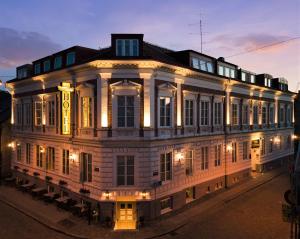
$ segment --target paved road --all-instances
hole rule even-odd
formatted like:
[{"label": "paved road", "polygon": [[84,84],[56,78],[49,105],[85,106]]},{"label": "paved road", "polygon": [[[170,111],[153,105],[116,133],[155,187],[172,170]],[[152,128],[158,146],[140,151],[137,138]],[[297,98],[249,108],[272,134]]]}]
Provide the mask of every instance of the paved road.
[{"label": "paved road", "polygon": [[162,238],[169,239],[169,238],[178,239],[252,239],[289,239],[289,224],[282,221],[281,216],[281,204],[283,200],[283,193],[289,188],[289,179],[288,175],[282,175],[269,182],[229,202],[225,203],[223,207],[215,210],[215,211],[203,216],[191,219],[191,222],[182,228]]},{"label": "paved road", "polygon": [[32,219],[23,214],[16,210],[4,204],[0,200],[0,238],[3,239],[61,239],[69,239],[71,238],[51,230]]}]

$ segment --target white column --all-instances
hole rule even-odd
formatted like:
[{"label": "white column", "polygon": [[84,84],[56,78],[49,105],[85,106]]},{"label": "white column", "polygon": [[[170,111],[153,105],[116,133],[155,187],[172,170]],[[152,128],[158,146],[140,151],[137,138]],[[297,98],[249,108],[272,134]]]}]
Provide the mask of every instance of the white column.
[{"label": "white column", "polygon": [[100,83],[101,87],[101,101],[100,99],[101,105],[101,111],[100,109],[101,115],[101,127],[104,128],[108,127],[108,83],[107,81],[110,77],[111,79],[111,73],[100,73],[101,79]]},{"label": "white column", "polygon": [[278,99],[279,98],[275,97],[274,108],[274,123],[277,124],[278,122]]},{"label": "white column", "polygon": [[101,128],[101,119],[100,121],[101,117],[101,76],[100,73],[97,77],[97,87],[96,85],[97,89],[96,91],[97,93],[97,119],[100,119],[98,120],[97,121],[97,126],[96,126],[98,129]]},{"label": "white column", "polygon": [[230,125],[231,118],[230,117],[230,88],[226,88],[226,125]]},{"label": "white column", "polygon": [[142,78],[144,82],[144,127],[150,128],[154,128],[154,106],[155,98],[154,100],[155,94],[155,88],[154,79],[152,75],[152,73],[140,73],[140,78]]},{"label": "white column", "polygon": [[177,126],[183,126],[181,125],[182,119],[181,110],[182,104],[181,106],[182,101],[181,86],[181,81],[177,81]]}]

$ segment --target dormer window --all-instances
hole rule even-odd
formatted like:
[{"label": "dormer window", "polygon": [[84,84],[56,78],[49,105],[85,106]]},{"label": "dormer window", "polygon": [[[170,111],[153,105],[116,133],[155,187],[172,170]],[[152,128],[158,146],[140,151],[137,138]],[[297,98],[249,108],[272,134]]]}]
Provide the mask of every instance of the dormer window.
[{"label": "dormer window", "polygon": [[247,73],[243,72],[241,74],[241,79],[242,81],[246,81],[246,74]]},{"label": "dormer window", "polygon": [[34,69],[34,73],[36,74],[40,74],[41,70],[41,66],[40,63],[36,63]]},{"label": "dormer window", "polygon": [[139,54],[139,46],[138,39],[117,39],[116,42],[116,56],[138,56]]},{"label": "dormer window", "polygon": [[69,65],[71,65],[75,63],[75,52],[70,52],[68,53],[67,54],[67,59],[66,63],[67,67]]},{"label": "dormer window", "polygon": [[208,60],[202,59],[195,57],[193,57],[192,60],[192,67],[196,69],[203,70],[201,71],[213,72],[212,62]]},{"label": "dormer window", "polygon": [[58,69],[62,67],[62,56],[57,56],[56,58],[55,56],[54,63],[54,69]]},{"label": "dormer window", "polygon": [[255,76],[251,74],[250,77],[250,81],[251,83],[255,83]]},{"label": "dormer window", "polygon": [[17,70],[17,78],[19,79],[28,77],[27,76],[27,69],[25,68],[21,68]]},{"label": "dormer window", "polygon": [[44,60],[43,67],[44,72],[46,72],[50,71],[50,60],[46,60],[45,62]]},{"label": "dormer window", "polygon": [[264,78],[264,85],[267,86],[268,86],[268,79],[266,78]]}]

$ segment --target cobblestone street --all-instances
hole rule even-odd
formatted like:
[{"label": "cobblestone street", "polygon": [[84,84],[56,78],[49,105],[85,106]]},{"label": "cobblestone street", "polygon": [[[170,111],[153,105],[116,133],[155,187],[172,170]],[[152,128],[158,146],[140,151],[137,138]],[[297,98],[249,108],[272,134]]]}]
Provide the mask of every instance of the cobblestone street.
[{"label": "cobblestone street", "polygon": [[218,208],[206,215],[196,218],[192,218],[190,223],[179,230],[162,238],[187,239],[216,239],[227,239],[231,238],[238,239],[285,239],[289,238],[289,224],[282,221],[281,212],[281,204],[283,201],[283,193],[289,188],[289,176],[284,174],[261,186],[237,198],[227,202],[224,202],[224,208]]},{"label": "cobblestone street", "polygon": [[[13,199],[18,209],[22,204],[23,210],[26,210],[26,205],[31,205],[28,209],[29,214],[32,214],[32,207],[37,207],[40,209],[33,215],[38,216],[40,210],[43,214],[38,217],[42,221],[51,223],[56,226],[55,222],[65,218],[71,219],[75,222],[75,226],[69,232],[93,238],[124,238],[128,239],[139,238],[146,238],[205,239],[218,238],[251,239],[282,239],[289,238],[289,224],[282,221],[281,214],[281,204],[283,201],[283,194],[289,187],[289,176],[286,174],[279,174],[275,172],[270,172],[256,179],[243,183],[228,191],[223,192],[176,215],[169,216],[149,225],[135,232],[113,232],[107,229],[101,229],[100,226],[87,226],[85,222],[80,220],[74,221],[67,212],[58,212],[53,205],[46,206],[41,202],[32,200],[29,195],[23,194],[12,188],[0,187],[1,200],[7,201],[9,199],[4,197],[3,192],[9,193],[6,196],[11,196],[15,195],[20,200]],[[0,201],[0,238],[11,239],[17,238],[34,239],[46,238],[63,239],[73,238],[57,232],[47,227]]]}]

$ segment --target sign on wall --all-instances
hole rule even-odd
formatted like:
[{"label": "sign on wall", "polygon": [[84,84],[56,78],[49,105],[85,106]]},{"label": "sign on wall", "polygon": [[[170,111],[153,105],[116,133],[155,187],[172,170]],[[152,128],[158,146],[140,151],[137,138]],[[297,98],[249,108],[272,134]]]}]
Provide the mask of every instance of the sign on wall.
[{"label": "sign on wall", "polygon": [[63,135],[67,135],[71,134],[71,93],[75,89],[71,88],[70,83],[63,82],[61,86],[58,86],[58,88],[61,92],[61,103],[62,121],[62,133]]}]

